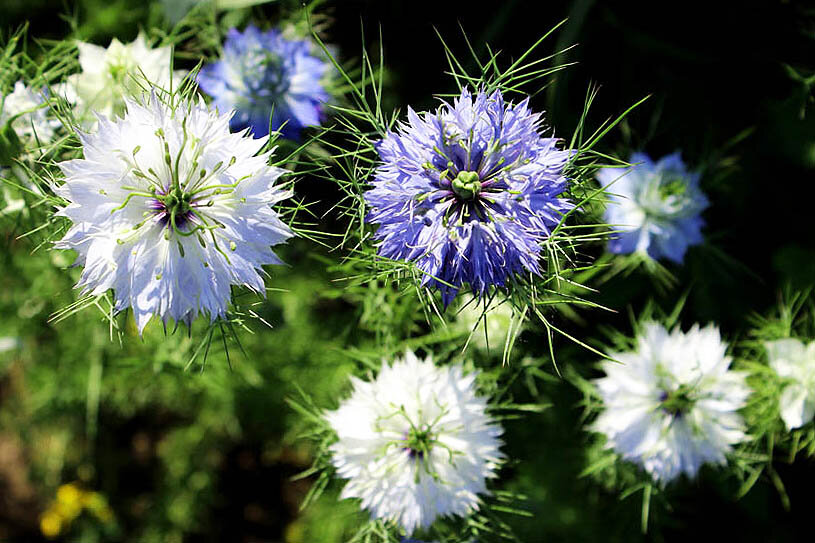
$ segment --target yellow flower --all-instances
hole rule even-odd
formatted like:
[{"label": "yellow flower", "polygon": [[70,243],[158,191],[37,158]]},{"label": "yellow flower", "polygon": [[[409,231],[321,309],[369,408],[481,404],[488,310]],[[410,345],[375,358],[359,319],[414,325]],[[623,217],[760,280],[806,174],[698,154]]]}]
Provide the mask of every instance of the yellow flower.
[{"label": "yellow flower", "polygon": [[62,519],[60,515],[54,511],[49,509],[40,517],[40,530],[43,535],[48,538],[54,538],[60,534],[62,527]]},{"label": "yellow flower", "polygon": [[72,483],[61,485],[58,489],[56,495],[57,501],[56,508],[61,515],[70,521],[79,515],[83,506],[83,499],[84,491],[80,489],[77,485]]}]

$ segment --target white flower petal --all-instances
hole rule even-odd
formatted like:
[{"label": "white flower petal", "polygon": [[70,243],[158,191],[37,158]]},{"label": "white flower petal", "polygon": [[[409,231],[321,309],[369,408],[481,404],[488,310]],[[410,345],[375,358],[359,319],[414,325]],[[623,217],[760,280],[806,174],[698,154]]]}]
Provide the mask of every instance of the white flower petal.
[{"label": "white flower petal", "polygon": [[792,384],[786,387],[781,394],[780,401],[781,416],[788,430],[800,427],[811,420],[813,415],[813,411],[812,402],[806,402],[809,394],[806,388]]},{"label": "white flower petal", "polygon": [[807,359],[807,350],[805,345],[801,341],[791,338],[785,338],[777,340],[765,342],[765,347],[767,351],[770,367],[774,369],[779,376],[784,377],[794,377],[799,373],[798,367],[804,364]]},{"label": "white flower petal", "polygon": [[815,341],[806,346],[801,340],[791,338],[765,342],[770,367],[782,378],[788,381],[779,399],[781,416],[788,430],[800,427],[812,420],[815,409]]}]

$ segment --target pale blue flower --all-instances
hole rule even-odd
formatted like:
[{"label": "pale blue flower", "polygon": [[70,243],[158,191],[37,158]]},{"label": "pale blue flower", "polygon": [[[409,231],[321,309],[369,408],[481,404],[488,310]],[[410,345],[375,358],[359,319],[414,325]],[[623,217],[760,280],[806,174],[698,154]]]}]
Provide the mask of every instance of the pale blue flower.
[{"label": "pale blue flower", "polygon": [[218,62],[203,66],[197,78],[201,89],[213,97],[215,104],[223,113],[235,109],[230,125],[234,132],[250,127],[255,138],[269,135],[270,123],[272,131],[281,130],[283,137],[297,140],[303,127],[319,125],[323,114],[323,108],[329,97],[322,80],[328,69],[328,64],[311,53],[312,45],[309,40],[294,40],[286,38],[277,30],[262,32],[254,26],[250,26],[242,33],[233,28],[229,31],[223,47],[223,56]]},{"label": "pale blue flower", "polygon": [[654,162],[644,153],[634,153],[628,161],[635,166],[627,169],[603,168],[597,174],[597,179],[608,192],[609,200],[604,217],[606,222],[615,232],[609,242],[609,251],[618,254],[642,253],[656,259],[664,258],[681,264],[688,247],[703,242],[701,230],[705,222],[699,214],[710,204],[699,186],[699,174],[688,171],[678,151]]}]

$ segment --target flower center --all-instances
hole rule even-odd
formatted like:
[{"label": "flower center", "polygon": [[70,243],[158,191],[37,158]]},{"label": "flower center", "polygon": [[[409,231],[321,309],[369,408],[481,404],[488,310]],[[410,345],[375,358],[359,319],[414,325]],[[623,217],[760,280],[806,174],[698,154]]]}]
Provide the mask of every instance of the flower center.
[{"label": "flower center", "polygon": [[481,190],[481,184],[478,173],[474,171],[460,171],[456,177],[452,182],[453,191],[461,198],[465,200],[474,200]]},{"label": "flower center", "polygon": [[154,207],[157,213],[164,213],[163,222],[174,230],[183,227],[192,214],[192,208],[191,204],[192,198],[192,193],[182,191],[180,187],[174,187],[165,195],[156,194]]},{"label": "flower center", "polygon": [[281,95],[287,93],[289,86],[289,79],[283,58],[278,54],[260,49],[251,55],[247,55],[247,61],[243,65],[245,80],[251,94],[255,100],[274,100]]},{"label": "flower center", "polygon": [[263,68],[269,74],[278,74],[282,71],[283,63],[282,58],[278,55],[274,53],[269,52],[264,55],[262,60],[260,64]]},{"label": "flower center", "polygon": [[643,209],[653,218],[657,220],[672,220],[686,215],[694,209],[692,196],[689,191],[688,180],[678,175],[655,178],[651,186],[647,188],[641,201]]},{"label": "flower center", "polygon": [[109,65],[109,72],[111,77],[116,84],[123,84],[128,71],[126,65],[122,63],[118,63]]},{"label": "flower center", "polygon": [[420,460],[430,453],[435,439],[428,424],[424,424],[418,427],[411,427],[405,439],[405,443],[404,448],[412,458],[419,458]]},{"label": "flower center", "polygon": [[285,77],[285,73],[283,61],[279,55],[270,53],[265,56],[262,65],[265,75],[266,83],[270,86],[272,91],[276,93],[282,93],[286,91],[288,86],[287,78]]},{"label": "flower center", "polygon": [[687,413],[693,406],[696,400],[691,397],[691,389],[687,385],[683,384],[674,390],[668,391],[663,391],[660,398],[660,408],[674,417],[680,417]]},{"label": "flower center", "polygon": [[682,196],[687,191],[687,185],[684,179],[680,178],[672,178],[660,184],[659,193],[663,201],[674,196]]}]

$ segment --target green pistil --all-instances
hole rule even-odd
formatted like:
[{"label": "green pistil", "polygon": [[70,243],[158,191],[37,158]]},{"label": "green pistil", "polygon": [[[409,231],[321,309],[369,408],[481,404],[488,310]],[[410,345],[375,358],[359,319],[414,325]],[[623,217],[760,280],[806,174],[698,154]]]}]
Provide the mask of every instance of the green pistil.
[{"label": "green pistil", "polygon": [[185,215],[189,212],[191,208],[190,204],[191,198],[191,194],[182,192],[180,189],[175,189],[170,193],[169,193],[165,202],[165,205],[169,213],[176,216]]},{"label": "green pistil", "polygon": [[192,209],[191,203],[192,197],[191,193],[182,191],[180,187],[172,188],[169,193],[163,196],[156,195],[156,198],[162,203],[169,218],[169,222],[174,231],[178,231],[178,226],[186,221]]},{"label": "green pistil", "polygon": [[481,189],[481,185],[478,173],[473,171],[461,171],[452,182],[453,191],[461,198],[467,200],[474,199],[479,193]]},{"label": "green pistil", "polygon": [[663,200],[673,196],[681,196],[687,191],[687,183],[682,178],[674,178],[660,185],[659,190],[660,195]]},{"label": "green pistil", "polygon": [[673,391],[665,391],[660,406],[663,410],[674,416],[681,416],[687,413],[693,406],[695,401],[691,396],[691,390],[688,386],[683,384]]},{"label": "green pistil", "polygon": [[417,457],[421,459],[425,458],[430,452],[434,442],[434,438],[430,430],[430,426],[425,424],[417,428],[412,426],[405,441],[404,447],[409,450],[411,456]]},{"label": "green pistil", "polygon": [[124,80],[127,73],[127,67],[122,64],[114,64],[109,67],[109,72],[114,81],[118,84],[121,84]]}]

